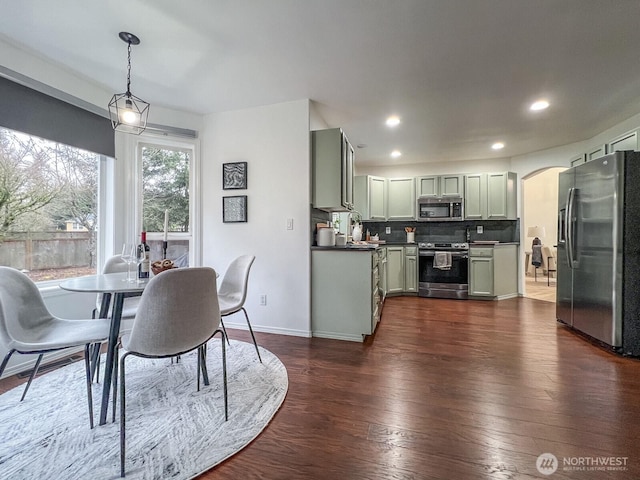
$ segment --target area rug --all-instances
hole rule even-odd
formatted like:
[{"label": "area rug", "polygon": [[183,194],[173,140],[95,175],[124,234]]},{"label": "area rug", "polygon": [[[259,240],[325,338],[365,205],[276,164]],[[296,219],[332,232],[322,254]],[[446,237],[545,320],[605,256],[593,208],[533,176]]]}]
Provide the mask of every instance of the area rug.
[{"label": "area rug", "polygon": [[[227,352],[229,419],[225,423],[222,381],[220,339],[209,342],[207,357],[210,385],[196,390],[196,354],[182,355],[180,363],[128,357],[126,375],[127,408],[126,479],[190,479],[211,468],[248,445],[267,425],[284,400],[288,387],[287,369],[273,353],[261,348],[263,363],[259,362],[253,344],[232,340]],[[110,413],[107,425],[97,426],[102,385],[93,384],[95,426],[93,430],[89,428],[84,377],[84,362],[80,361],[46,374],[34,380],[24,402],[19,401],[23,385],[0,396],[0,478],[23,479],[119,479],[119,413],[114,424]]]}]

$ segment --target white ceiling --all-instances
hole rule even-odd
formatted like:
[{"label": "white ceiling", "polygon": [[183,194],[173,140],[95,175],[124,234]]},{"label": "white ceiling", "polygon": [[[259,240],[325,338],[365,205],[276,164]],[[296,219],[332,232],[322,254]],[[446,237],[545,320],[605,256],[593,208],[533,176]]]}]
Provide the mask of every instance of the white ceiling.
[{"label": "white ceiling", "polygon": [[[140,36],[141,44],[132,50],[132,92],[154,105],[203,114],[309,98],[315,101],[328,124],[342,127],[354,145],[366,144],[356,152],[358,165],[378,165],[509,157],[589,138],[640,112],[640,0],[181,0],[111,0],[107,1],[65,0],[2,1],[0,38],[78,73],[114,93],[126,90],[126,45],[118,37],[118,31],[128,31]],[[527,105],[542,96],[551,102],[550,109],[532,115]],[[392,132],[383,124],[387,114],[399,114],[403,123]],[[497,154],[489,148],[494,141],[504,141],[506,148]],[[404,152],[400,160],[389,159],[393,148]]]}]

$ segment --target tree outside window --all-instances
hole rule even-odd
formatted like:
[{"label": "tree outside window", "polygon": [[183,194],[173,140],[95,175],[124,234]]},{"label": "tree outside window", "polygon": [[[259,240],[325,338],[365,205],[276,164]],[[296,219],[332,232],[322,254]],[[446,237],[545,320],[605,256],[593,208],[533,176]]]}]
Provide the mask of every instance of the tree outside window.
[{"label": "tree outside window", "polygon": [[[0,264],[14,267],[24,271],[36,281],[59,279],[96,272],[96,244],[98,173],[100,155],[7,129],[0,128]],[[67,225],[76,225],[77,229],[68,230]]]}]

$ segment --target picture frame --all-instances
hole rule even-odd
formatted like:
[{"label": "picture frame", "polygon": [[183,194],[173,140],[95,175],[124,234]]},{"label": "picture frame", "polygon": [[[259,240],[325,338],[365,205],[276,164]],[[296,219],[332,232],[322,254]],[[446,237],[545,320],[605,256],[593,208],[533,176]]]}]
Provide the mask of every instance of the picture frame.
[{"label": "picture frame", "polygon": [[223,163],[222,167],[223,169],[222,174],[223,186],[223,190],[243,189],[247,189],[247,162],[233,162],[229,163]]},{"label": "picture frame", "polygon": [[237,196],[225,196],[222,198],[223,202],[222,209],[223,207],[223,223],[247,223],[247,195],[239,195]]}]

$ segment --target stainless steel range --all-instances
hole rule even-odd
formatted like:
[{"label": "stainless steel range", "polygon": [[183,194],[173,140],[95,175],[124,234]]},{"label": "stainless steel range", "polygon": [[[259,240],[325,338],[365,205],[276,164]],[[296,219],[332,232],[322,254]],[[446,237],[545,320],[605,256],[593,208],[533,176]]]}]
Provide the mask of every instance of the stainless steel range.
[{"label": "stainless steel range", "polygon": [[432,243],[424,242],[418,244],[419,254],[418,274],[419,284],[419,296],[435,298],[468,299],[468,243]]}]

